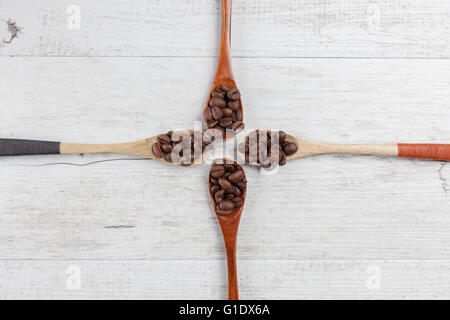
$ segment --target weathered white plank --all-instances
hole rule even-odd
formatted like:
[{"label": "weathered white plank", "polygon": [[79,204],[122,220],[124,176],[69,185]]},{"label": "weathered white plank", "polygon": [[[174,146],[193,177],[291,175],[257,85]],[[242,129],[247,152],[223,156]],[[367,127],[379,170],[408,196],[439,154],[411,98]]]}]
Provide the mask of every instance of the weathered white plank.
[{"label": "weathered white plank", "polygon": [[[43,166],[23,166],[55,162],[83,163],[120,157],[112,155],[1,158],[0,163],[0,259],[132,259],[203,260],[224,258],[220,232],[210,207],[206,186],[208,167],[179,169],[148,161],[131,161],[99,163],[82,167],[65,165]],[[257,170],[248,167],[249,191],[239,237],[239,256],[246,260],[272,259],[450,259],[450,221],[447,195],[450,168],[439,162],[403,160],[374,157],[320,156],[290,163],[276,176],[260,176]],[[307,138],[340,142],[450,142],[449,80],[450,60],[314,59],[234,59],[238,83],[243,93],[249,127],[278,127]],[[51,139],[78,142],[114,142],[149,136],[174,128],[191,127],[193,119],[199,119],[215,66],[215,58],[0,58],[0,87],[2,123],[0,137]]]},{"label": "weathered white plank", "polygon": [[[379,0],[332,0],[328,1],[306,0],[234,0],[233,23],[233,54],[237,56],[294,57],[450,57],[449,37],[450,31],[450,3],[445,0],[424,1],[420,0],[397,1]],[[204,0],[187,0],[153,1],[137,0],[130,2],[119,1],[83,0],[72,1],[50,0],[31,1],[23,0],[3,0],[0,6],[0,19],[11,19],[23,28],[23,33],[9,45],[0,43],[0,55],[5,56],[167,56],[217,56],[220,1]],[[81,12],[81,29],[69,30],[67,25],[75,11],[66,12],[74,4]],[[6,23],[0,20],[0,36],[8,38]]]},{"label": "weathered white plank", "polygon": [[[190,299],[226,299],[226,274],[225,261],[69,261],[0,261],[0,299]],[[449,299],[448,288],[450,284],[448,274],[450,267],[450,261],[376,261],[290,261],[240,260],[238,264],[240,295],[242,299],[420,299]]]}]

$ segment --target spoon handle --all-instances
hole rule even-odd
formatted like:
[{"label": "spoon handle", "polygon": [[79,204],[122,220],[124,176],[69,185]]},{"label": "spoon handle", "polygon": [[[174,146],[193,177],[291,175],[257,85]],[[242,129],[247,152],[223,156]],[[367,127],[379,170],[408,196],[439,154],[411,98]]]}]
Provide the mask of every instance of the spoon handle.
[{"label": "spoon handle", "polygon": [[300,145],[300,153],[304,152],[308,155],[319,154],[342,153],[353,154],[382,155],[433,160],[450,160],[450,144],[335,144],[314,142],[301,140]]},{"label": "spoon handle", "polygon": [[437,160],[450,160],[450,144],[398,144],[398,157],[404,157],[415,158]]},{"label": "spoon handle", "polygon": [[240,215],[231,221],[219,218],[219,220],[224,239],[226,251],[227,258],[228,280],[228,300],[239,300],[238,291],[237,266],[236,253],[236,247],[238,227],[240,218]]},{"label": "spoon handle", "polygon": [[60,154],[60,142],[42,141],[32,140],[10,139],[0,139],[0,156],[14,156],[33,155]]},{"label": "spoon handle", "polygon": [[224,78],[234,79],[233,75],[231,57],[231,27],[232,5],[232,0],[222,0],[222,21],[221,38],[219,59],[218,64],[215,81],[218,82],[219,79]]}]

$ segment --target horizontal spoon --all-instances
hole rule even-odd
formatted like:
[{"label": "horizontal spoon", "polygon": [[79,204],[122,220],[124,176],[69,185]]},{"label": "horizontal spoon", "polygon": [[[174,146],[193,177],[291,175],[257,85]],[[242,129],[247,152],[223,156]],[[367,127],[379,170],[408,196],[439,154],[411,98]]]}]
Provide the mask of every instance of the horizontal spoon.
[{"label": "horizontal spoon", "polygon": [[[327,143],[311,141],[298,137],[286,134],[286,141],[292,142],[296,143],[298,149],[295,153],[286,157],[287,161],[293,160],[310,156],[322,154],[350,154],[373,155],[389,156],[409,158],[436,160],[445,161],[450,159],[450,144],[368,144],[345,144]],[[243,152],[239,150],[240,159],[245,159]],[[260,165],[256,163],[251,163],[251,165]]]},{"label": "horizontal spoon", "polygon": [[[181,165],[180,163],[167,161],[163,158],[159,158],[152,152],[152,145],[158,142],[157,136],[133,142],[114,144],[80,144],[57,142],[32,140],[10,139],[0,139],[0,156],[15,156],[34,155],[57,154],[70,154],[93,153],[115,153],[133,155],[159,161],[171,165]],[[196,158],[192,165],[198,165],[204,163],[209,157],[211,149],[207,147],[200,157]],[[183,131],[175,131],[180,135],[194,132],[194,130],[187,130]]]},{"label": "horizontal spoon", "polygon": [[[242,205],[238,208],[236,208],[229,214],[224,215],[217,213],[215,200],[211,190],[211,183],[209,180],[210,199],[221,228],[225,245],[227,258],[228,280],[228,300],[238,300],[238,288],[237,271],[236,250],[237,236],[240,219],[243,211],[246,195],[246,189],[240,196],[242,200]],[[223,164],[237,164],[244,174],[245,179],[245,173],[241,165],[239,165],[236,161],[228,159],[223,159]]]},{"label": "horizontal spoon", "polygon": [[311,141],[290,135],[286,135],[286,140],[297,144],[298,148],[297,152],[291,155],[286,158],[288,161],[309,156],[321,154],[350,154],[373,155],[391,156],[398,157],[423,159],[436,160],[450,160],[450,144],[340,144],[316,142]]}]

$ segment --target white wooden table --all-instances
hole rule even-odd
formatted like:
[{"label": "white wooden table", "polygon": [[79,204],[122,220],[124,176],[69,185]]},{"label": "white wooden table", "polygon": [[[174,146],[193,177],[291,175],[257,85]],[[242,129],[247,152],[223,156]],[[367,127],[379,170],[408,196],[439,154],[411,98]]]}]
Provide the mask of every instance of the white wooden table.
[{"label": "white wooden table", "polygon": [[[208,199],[207,182],[208,167],[175,168],[150,161],[127,160],[126,155],[85,155],[0,158],[0,298],[95,298],[226,299],[226,264],[220,231]],[[399,1],[377,0],[234,0],[233,17],[233,62],[238,85],[243,93],[247,128],[278,128],[305,138],[333,142],[379,143],[408,142],[450,143],[450,2],[446,0],[417,0]],[[220,4],[214,0],[125,1],[115,0],[1,0],[0,9],[0,38],[10,38],[5,20],[13,19],[23,32],[9,44],[0,43],[0,137],[98,143],[118,142],[148,137],[172,129],[193,127],[193,120],[199,120],[216,67]],[[316,156],[290,163],[275,176],[262,176],[257,169],[247,168],[248,192],[238,242],[240,296],[245,299],[364,298],[450,298],[450,165],[438,162],[366,156],[335,156]],[[77,29],[77,9],[82,23]]]}]

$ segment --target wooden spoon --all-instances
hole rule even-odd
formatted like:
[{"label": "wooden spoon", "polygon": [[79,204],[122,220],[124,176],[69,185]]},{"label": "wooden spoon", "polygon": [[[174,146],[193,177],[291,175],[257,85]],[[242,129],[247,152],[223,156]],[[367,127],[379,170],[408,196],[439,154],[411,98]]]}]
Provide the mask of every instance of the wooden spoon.
[{"label": "wooden spoon", "polygon": [[[0,156],[42,155],[45,154],[68,154],[91,153],[116,153],[134,155],[155,160],[172,165],[181,165],[180,163],[167,161],[163,158],[159,158],[152,152],[152,145],[157,142],[157,136],[133,142],[116,144],[79,144],[56,142],[30,140],[8,139],[0,139]],[[207,160],[212,149],[207,147],[200,157],[196,158],[191,166],[201,164]],[[175,131],[179,134],[191,134],[195,130]]]},{"label": "wooden spoon", "polygon": [[[224,215],[218,214],[216,211],[216,204],[214,200],[214,195],[210,192],[210,199],[220,225],[224,239],[227,257],[228,277],[228,300],[239,300],[238,293],[237,266],[236,257],[236,246],[238,229],[241,216],[244,207],[246,195],[246,189],[240,196],[242,200],[242,206],[234,209],[230,214]],[[242,167],[236,161],[228,159],[223,159],[223,164],[237,164],[244,173],[244,179],[245,177],[245,173]],[[209,190],[211,190],[211,182],[209,182]]]},{"label": "wooden spoon", "polygon": [[[209,108],[209,103],[211,99],[211,95],[214,90],[221,85],[229,87],[230,89],[237,88],[234,78],[232,67],[231,54],[231,27],[232,5],[232,0],[222,0],[222,25],[219,60],[216,73],[208,98],[207,104],[205,109]],[[236,135],[233,133],[225,133],[222,140],[227,140],[231,139]],[[242,115],[242,120],[244,123],[244,116],[241,97],[239,100],[240,105],[239,109]]]},{"label": "wooden spoon", "polygon": [[297,143],[298,149],[296,153],[287,157],[287,160],[292,160],[318,154],[353,154],[376,155],[392,156],[399,157],[424,159],[437,160],[450,160],[450,144],[338,144],[315,142],[310,141],[289,135],[287,135],[286,140]]},{"label": "wooden spoon", "polygon": [[[286,157],[287,161],[314,155],[323,154],[353,154],[376,155],[390,156],[412,158],[436,160],[450,160],[450,144],[341,144],[314,142],[287,134],[286,136],[286,140],[297,144],[298,150],[293,154]],[[243,153],[239,150],[240,157],[243,157]]]}]

